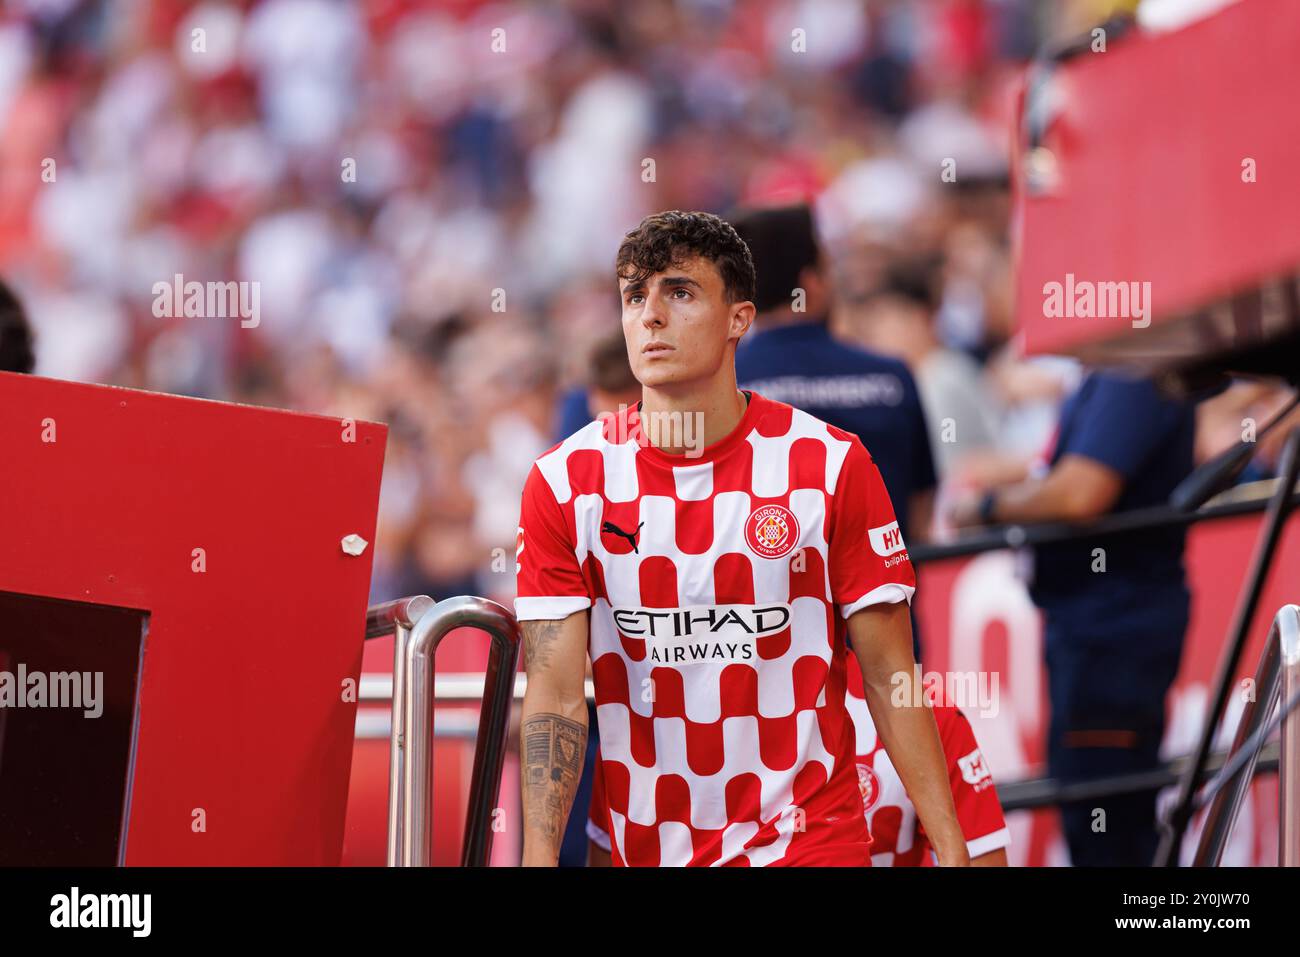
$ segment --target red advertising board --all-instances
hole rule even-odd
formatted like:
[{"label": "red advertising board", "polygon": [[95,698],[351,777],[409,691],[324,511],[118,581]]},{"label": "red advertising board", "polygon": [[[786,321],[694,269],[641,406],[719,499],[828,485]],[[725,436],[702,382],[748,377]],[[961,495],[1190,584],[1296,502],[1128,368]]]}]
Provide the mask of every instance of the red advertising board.
[{"label": "red advertising board", "polygon": [[[1269,327],[1273,310],[1251,313],[1248,322],[1194,314],[1194,310],[1293,273],[1300,262],[1300,232],[1291,213],[1300,209],[1300,180],[1290,172],[1300,166],[1300,137],[1295,136],[1293,99],[1300,77],[1295,38],[1300,35],[1300,5],[1291,0],[1246,0],[1167,34],[1131,33],[1097,42],[1050,70],[1031,75],[1016,160],[1016,313],[1028,353],[1069,353],[1096,360],[1125,358],[1157,365],[1205,355],[1280,332]],[[1120,292],[1142,294],[1146,317],[1122,306]]]},{"label": "red advertising board", "polygon": [[[80,661],[130,661],[134,691],[108,703],[105,718],[125,710],[126,770],[80,783],[106,803],[118,794],[125,824],[116,845],[122,861],[132,865],[336,865],[340,861],[373,545],[386,428],[379,425],[0,372],[0,598],[0,646],[21,645],[32,654],[57,652],[65,667]],[[67,741],[53,734],[45,746],[58,755],[85,727],[69,725]],[[342,547],[348,535],[368,543],[364,549]],[[35,820],[41,808],[16,809]],[[13,710],[7,723],[29,717]]]}]

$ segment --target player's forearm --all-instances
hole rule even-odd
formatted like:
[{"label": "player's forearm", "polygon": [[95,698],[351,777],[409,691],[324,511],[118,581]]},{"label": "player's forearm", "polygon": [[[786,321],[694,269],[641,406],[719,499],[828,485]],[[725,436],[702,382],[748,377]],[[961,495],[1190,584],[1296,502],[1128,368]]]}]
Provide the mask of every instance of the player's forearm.
[{"label": "player's forearm", "polygon": [[914,673],[910,619],[906,604],[873,605],[854,614],[848,621],[850,639],[863,676],[864,694],[879,736],[943,864],[968,864],[968,855],[953,805],[946,760],[933,714],[928,707],[894,703],[898,679],[912,681]]},{"label": "player's forearm", "polygon": [[523,865],[528,866],[554,866],[558,861],[560,846],[582,772],[588,733],[588,713],[584,690],[582,658],[575,657],[575,651],[585,656],[585,638],[580,632],[586,621],[571,617],[562,621],[529,621],[522,623],[528,684],[523,703],[520,728],[521,780],[523,815]]},{"label": "player's forearm", "polygon": [[558,861],[563,836],[582,772],[588,732],[585,703],[580,713],[565,715],[552,712],[526,713],[521,726],[522,792],[524,819],[524,842],[522,863],[526,866],[554,866]]},{"label": "player's forearm", "polygon": [[970,863],[965,840],[957,820],[947,770],[947,764],[932,711],[927,706],[897,705],[891,702],[889,689],[867,687],[866,699],[881,740],[914,806],[941,864],[964,865]]}]

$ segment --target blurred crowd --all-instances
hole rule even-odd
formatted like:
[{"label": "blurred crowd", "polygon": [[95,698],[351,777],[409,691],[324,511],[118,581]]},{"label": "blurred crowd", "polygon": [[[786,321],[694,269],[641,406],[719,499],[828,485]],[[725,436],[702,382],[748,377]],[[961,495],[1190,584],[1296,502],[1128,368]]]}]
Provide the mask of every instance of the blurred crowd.
[{"label": "blurred crowd", "polygon": [[[1008,159],[1019,70],[1034,51],[1135,3],[1011,0],[669,0],[485,3],[474,0],[237,0],[190,3],[123,0],[11,0],[0,15],[0,272],[21,294],[37,333],[37,373],[390,423],[373,588],[376,599],[403,593],[512,595],[518,494],[531,461],[555,441],[558,398],[587,377],[590,348],[619,323],[612,260],[621,236],[649,211],[676,208],[724,212],[738,205],[812,200],[833,286],[832,329],[842,338],[904,359],[914,371],[932,425],[936,460],[945,483],[985,484],[1024,471],[1049,440],[1060,400],[1079,378],[1070,361],[1018,358],[1012,321]],[[174,278],[259,282],[261,320],[157,317],[153,285]],[[1232,440],[1243,410],[1277,401],[1269,392],[1231,395],[1199,451],[1206,456]],[[884,298],[868,295],[897,262],[928,262],[927,296]],[[940,443],[937,426],[955,408],[974,424],[956,443]]]}]

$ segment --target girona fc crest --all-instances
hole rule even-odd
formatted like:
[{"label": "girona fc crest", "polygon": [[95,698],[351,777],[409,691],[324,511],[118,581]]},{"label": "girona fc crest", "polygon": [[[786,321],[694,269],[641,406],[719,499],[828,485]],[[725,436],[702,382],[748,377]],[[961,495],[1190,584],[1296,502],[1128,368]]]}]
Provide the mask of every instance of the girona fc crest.
[{"label": "girona fc crest", "polygon": [[782,505],[766,505],[758,508],[750,516],[746,523],[745,536],[750,549],[758,556],[771,559],[780,558],[793,550],[799,536],[799,525],[793,514]]},{"label": "girona fc crest", "polygon": [[864,813],[870,810],[878,798],[880,790],[878,780],[874,771],[869,765],[857,764],[857,769],[859,788],[863,803]]}]

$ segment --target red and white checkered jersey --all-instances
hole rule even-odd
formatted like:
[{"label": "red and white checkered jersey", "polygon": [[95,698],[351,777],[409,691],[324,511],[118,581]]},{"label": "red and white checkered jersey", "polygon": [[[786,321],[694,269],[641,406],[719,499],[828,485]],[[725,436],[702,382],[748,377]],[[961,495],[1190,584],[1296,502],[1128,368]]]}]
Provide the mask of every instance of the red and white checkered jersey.
[{"label": "red and white checkered jersey", "polygon": [[[933,866],[932,848],[895,767],[880,741],[864,697],[860,672],[849,680],[848,708],[855,726],[857,745],[856,767],[865,815],[872,838],[871,853],[874,866]],[[933,710],[947,763],[956,813],[971,859],[1010,845],[1010,839],[992,777],[968,719],[957,707],[936,703]]]},{"label": "red and white checkered jersey", "polygon": [[878,469],[857,437],[786,405],[751,393],[738,427],[695,457],[668,455],[644,439],[636,408],[595,421],[538,458],[524,488],[517,552],[519,620],[557,619],[590,607],[589,641],[602,752],[600,767],[616,863],[632,865],[754,865],[802,863],[869,864],[868,839],[858,790],[852,722],[845,705],[848,650],[845,618],[868,604],[911,600],[916,580]]},{"label": "red and white checkered jersey", "polygon": [[[864,752],[856,757],[860,793],[871,839],[872,866],[933,866],[932,848],[895,768],[880,744],[864,699],[855,696],[848,705]],[[950,780],[957,816],[972,859],[1010,845],[1010,838],[993,782],[968,721],[958,709],[950,706],[935,706],[934,711],[950,773]],[[609,824],[602,776],[594,775],[586,832],[597,846],[610,852]]]}]

